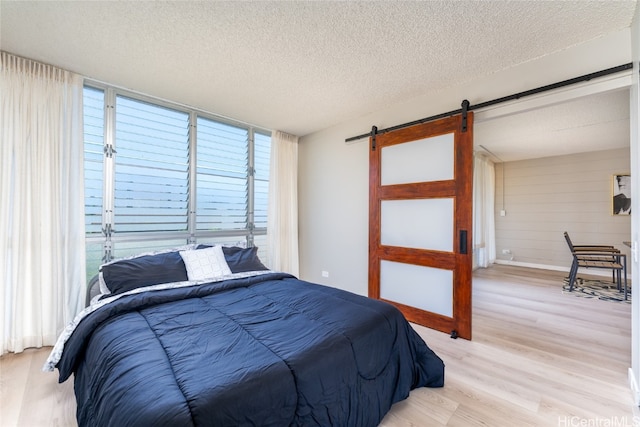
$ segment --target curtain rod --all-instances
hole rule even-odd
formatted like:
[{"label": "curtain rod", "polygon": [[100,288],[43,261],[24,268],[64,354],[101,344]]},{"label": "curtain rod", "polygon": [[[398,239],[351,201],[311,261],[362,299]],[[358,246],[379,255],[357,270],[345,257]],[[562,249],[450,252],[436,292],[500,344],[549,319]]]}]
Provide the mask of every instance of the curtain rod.
[{"label": "curtain rod", "polygon": [[[517,93],[499,98],[474,105],[469,105],[466,110],[470,111],[486,107],[540,93],[571,85],[628,70],[633,68],[633,63],[629,63],[621,65],[581,76]],[[393,131],[399,129],[451,116],[462,113],[463,109],[462,108],[451,111],[420,119],[383,129],[376,130],[375,134],[381,134]],[[373,134],[370,132],[345,139],[345,143],[369,137]]]}]

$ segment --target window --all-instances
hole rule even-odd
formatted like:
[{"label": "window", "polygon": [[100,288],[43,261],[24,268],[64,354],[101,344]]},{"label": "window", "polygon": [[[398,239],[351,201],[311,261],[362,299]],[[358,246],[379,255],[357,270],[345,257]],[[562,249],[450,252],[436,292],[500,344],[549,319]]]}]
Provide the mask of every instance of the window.
[{"label": "window", "polygon": [[[137,253],[192,243],[264,244],[266,240],[266,220],[271,132],[163,102],[152,100],[107,87],[84,86],[85,189],[85,223],[87,243],[87,275],[93,277],[101,263]],[[265,251],[263,247],[260,255],[264,262]]]},{"label": "window", "polygon": [[196,178],[197,186],[196,229],[200,231],[216,231],[246,229],[249,223],[249,209],[248,205],[249,191],[247,176],[249,175],[249,134],[248,129],[217,122],[206,118],[198,117],[197,122],[197,151]]},{"label": "window", "polygon": [[85,88],[83,96],[84,108],[84,155],[85,189],[85,227],[87,235],[100,235],[102,231],[103,182],[104,132],[104,92],[90,88]]},{"label": "window", "polygon": [[104,175],[104,91],[85,87],[83,92],[84,124],[84,164],[85,186],[85,232],[87,237],[86,246],[86,257],[87,281],[93,276],[104,258],[103,229],[102,215],[103,209]]},{"label": "window", "polygon": [[115,113],[115,171],[113,222],[114,232],[121,233],[188,231],[189,173],[189,114],[117,95]]},{"label": "window", "polygon": [[254,213],[254,221],[255,227],[266,230],[267,226],[267,214],[270,166],[271,135],[256,132],[254,136],[254,163],[255,167],[254,184],[254,198],[255,202]]}]

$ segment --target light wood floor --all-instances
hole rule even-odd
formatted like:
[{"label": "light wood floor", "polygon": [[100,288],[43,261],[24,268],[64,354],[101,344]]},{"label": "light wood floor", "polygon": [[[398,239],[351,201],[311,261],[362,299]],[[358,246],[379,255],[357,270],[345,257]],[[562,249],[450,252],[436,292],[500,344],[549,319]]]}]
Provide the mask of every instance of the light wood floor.
[{"label": "light wood floor", "polygon": [[383,427],[408,426],[574,426],[637,425],[640,421],[638,409],[633,407],[632,395],[628,383],[628,371],[631,361],[631,305],[581,298],[561,292],[562,272],[535,270],[495,264],[492,268],[478,270],[473,276],[473,341],[453,340],[446,335],[418,326],[414,327],[445,363],[445,387],[441,389],[418,389],[413,391],[408,399],[395,405],[382,422]]},{"label": "light wood floor", "polygon": [[[381,427],[420,426],[580,426],[639,425],[640,413],[633,405],[627,379],[631,349],[630,326],[631,306],[624,304],[585,299],[562,293],[560,283],[563,273],[497,265],[474,273],[473,296],[473,341],[453,340],[447,335],[418,326],[414,327],[446,364],[445,387],[440,389],[416,389],[408,399],[395,405],[381,423]],[[0,426],[76,426],[72,381],[57,385],[57,373],[42,373],[40,369],[48,354],[49,348],[0,356]]]}]

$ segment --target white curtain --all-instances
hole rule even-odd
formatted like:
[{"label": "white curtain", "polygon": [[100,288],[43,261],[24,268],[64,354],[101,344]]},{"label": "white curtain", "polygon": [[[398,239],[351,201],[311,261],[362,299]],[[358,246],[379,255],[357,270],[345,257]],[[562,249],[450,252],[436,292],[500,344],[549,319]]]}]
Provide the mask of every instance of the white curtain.
[{"label": "white curtain", "polygon": [[482,155],[476,155],[474,161],[473,205],[474,213],[473,237],[474,243],[474,267],[481,267],[485,268],[494,263],[496,258],[495,239],[495,170],[494,163]]},{"label": "white curtain", "polygon": [[270,165],[269,199],[268,204],[268,258],[267,262],[272,270],[283,271],[298,276],[299,272],[298,243],[298,212],[297,191],[298,137],[278,131],[272,133]]},{"label": "white curtain", "polygon": [[0,353],[19,352],[26,348],[52,345],[64,327],[84,307],[85,289],[84,198],[83,181],[82,78],[67,71],[1,52],[0,87],[0,306]]}]

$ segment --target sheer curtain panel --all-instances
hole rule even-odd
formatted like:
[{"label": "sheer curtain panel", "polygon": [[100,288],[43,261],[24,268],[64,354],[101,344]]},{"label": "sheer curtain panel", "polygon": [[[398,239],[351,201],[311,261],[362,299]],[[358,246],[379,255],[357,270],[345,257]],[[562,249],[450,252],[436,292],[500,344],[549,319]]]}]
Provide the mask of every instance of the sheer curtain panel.
[{"label": "sheer curtain panel", "polygon": [[67,71],[1,52],[0,87],[0,151],[0,332],[1,354],[8,352],[22,352],[25,348],[53,345],[58,335],[69,321],[83,308],[85,295],[85,260],[82,115],[82,77]]},{"label": "sheer curtain panel", "polygon": [[271,146],[267,229],[268,237],[268,262],[271,269],[290,273],[297,276],[299,272],[298,245],[298,218],[297,185],[298,137],[279,131],[273,131]]},{"label": "sheer curtain panel", "polygon": [[476,155],[474,161],[474,181],[473,185],[474,189],[474,227],[473,231],[474,249],[474,267],[481,267],[485,268],[494,263],[496,258],[495,239],[495,172],[494,163],[482,155]]}]

